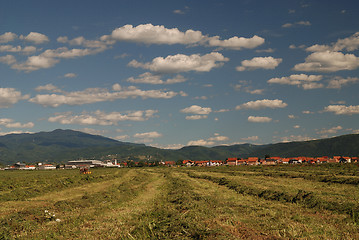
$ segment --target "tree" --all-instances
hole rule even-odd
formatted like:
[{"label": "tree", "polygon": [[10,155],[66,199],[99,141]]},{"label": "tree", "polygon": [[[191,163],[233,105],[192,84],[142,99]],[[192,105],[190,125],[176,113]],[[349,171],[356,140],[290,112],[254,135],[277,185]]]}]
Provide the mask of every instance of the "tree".
[{"label": "tree", "polygon": [[183,165],[183,160],[177,160],[176,163],[176,165],[180,165],[179,166]]}]

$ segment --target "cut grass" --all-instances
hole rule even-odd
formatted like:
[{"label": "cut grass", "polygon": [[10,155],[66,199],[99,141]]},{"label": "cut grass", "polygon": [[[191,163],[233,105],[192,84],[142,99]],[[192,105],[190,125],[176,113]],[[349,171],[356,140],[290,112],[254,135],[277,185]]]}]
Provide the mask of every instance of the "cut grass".
[{"label": "cut grass", "polygon": [[[13,172],[14,180],[9,173],[0,177],[18,189],[26,189],[28,195],[23,195],[19,198],[11,195],[5,183],[1,183],[2,189],[2,196],[6,195],[11,201],[4,198],[0,201],[0,239],[359,239],[359,233],[356,221],[356,199],[358,192],[355,186],[348,184],[325,183],[310,179],[281,177],[276,173],[304,174],[301,168],[291,168],[286,172],[282,165],[278,171],[274,168],[259,167],[235,168],[147,168],[113,169],[94,169],[92,176],[86,177],[73,171],[49,172],[45,173],[38,171],[26,173],[26,177],[33,182],[42,179],[47,181],[38,183],[45,189],[34,187],[30,184],[16,182],[23,179],[19,172]],[[328,167],[309,169],[308,171],[328,174]],[[348,168],[344,175],[349,178],[352,170]],[[336,169],[332,171],[346,171],[346,168]],[[352,208],[352,214],[347,211],[348,206]],[[273,173],[275,177],[266,175],[267,172]],[[54,184],[60,178],[62,183]],[[38,189],[34,194],[30,189]],[[45,179],[45,176],[54,178]]]}]

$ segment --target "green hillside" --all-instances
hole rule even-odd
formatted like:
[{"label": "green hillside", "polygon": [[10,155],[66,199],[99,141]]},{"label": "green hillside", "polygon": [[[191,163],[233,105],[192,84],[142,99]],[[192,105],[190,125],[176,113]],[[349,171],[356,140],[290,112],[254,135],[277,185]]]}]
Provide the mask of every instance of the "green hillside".
[{"label": "green hillside", "polygon": [[70,130],[62,130],[58,129],[51,132],[42,132],[31,134],[11,134],[0,137],[0,164],[4,165],[11,164],[19,161],[28,163],[43,162],[53,162],[64,163],[70,160],[81,158],[89,158],[100,159],[106,156],[115,156],[121,160],[127,160],[129,159],[139,161],[147,160],[158,161],[174,161],[187,159],[196,160],[224,160],[229,157],[257,157],[264,158],[265,155],[274,156],[290,157],[301,156],[332,156],[336,155],[351,156],[359,156],[359,134],[351,134],[332,138],[309,141],[282,143],[263,145],[244,144],[228,146],[218,146],[209,148],[200,146],[190,146],[175,150],[162,149],[146,146],[143,144],[137,144],[122,142],[101,136]]}]

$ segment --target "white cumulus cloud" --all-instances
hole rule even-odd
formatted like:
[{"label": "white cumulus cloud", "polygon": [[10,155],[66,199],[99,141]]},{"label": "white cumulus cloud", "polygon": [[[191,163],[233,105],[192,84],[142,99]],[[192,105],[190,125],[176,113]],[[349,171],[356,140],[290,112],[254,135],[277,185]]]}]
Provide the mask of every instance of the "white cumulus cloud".
[{"label": "white cumulus cloud", "polygon": [[0,36],[0,43],[7,43],[15,40],[18,36],[14,33],[10,32],[7,32],[1,35]]},{"label": "white cumulus cloud", "polygon": [[133,137],[137,138],[141,138],[145,139],[150,138],[159,138],[163,136],[164,135],[155,131],[151,131],[153,132],[138,133],[134,134],[135,135]]},{"label": "white cumulus cloud", "polygon": [[269,117],[255,116],[249,116],[248,119],[249,122],[262,123],[267,122],[271,122],[272,120],[273,119]]},{"label": "white cumulus cloud", "polygon": [[333,52],[345,50],[348,51],[354,51],[358,49],[359,47],[359,32],[356,32],[351,36],[347,38],[342,39],[338,39],[337,42],[333,43],[330,45],[320,45],[316,44],[306,48],[306,51],[314,52],[323,51],[335,51]]},{"label": "white cumulus cloud", "polygon": [[3,118],[1,119],[0,120],[0,125],[5,126],[7,128],[32,128],[34,127],[34,123],[30,122],[24,124],[17,122],[16,123],[13,119]]},{"label": "white cumulus cloud", "polygon": [[353,54],[344,54],[340,52],[322,51],[324,52],[315,52],[311,54],[306,58],[304,63],[300,63],[295,65],[293,69],[297,71],[314,72],[334,72],[344,70],[353,70],[359,68],[359,57],[357,57]]},{"label": "white cumulus cloud", "polygon": [[220,40],[220,36],[215,36],[208,39],[208,42],[209,46],[220,47],[237,50],[241,50],[243,48],[253,49],[265,43],[265,39],[256,35],[255,34],[252,38],[236,37],[237,36],[224,40]]},{"label": "white cumulus cloud", "polygon": [[337,115],[346,115],[359,114],[359,105],[354,106],[352,105],[348,106],[342,105],[330,105],[326,107],[325,107],[324,111],[327,112],[332,112]]},{"label": "white cumulus cloud", "polygon": [[161,57],[157,57],[151,61],[153,62],[141,63],[133,59],[128,65],[132,67],[138,68],[142,68],[147,69],[154,72],[163,73],[175,73],[192,71],[203,72],[207,72],[216,67],[219,67],[223,65],[223,62],[229,61],[229,59],[225,57],[220,53],[216,52],[214,52],[201,56],[198,54],[193,54],[189,56],[184,54],[170,55],[165,58]]},{"label": "white cumulus cloud", "polygon": [[220,142],[228,141],[230,139],[226,136],[221,136],[221,135],[217,133],[213,135],[215,136],[207,139],[202,139],[189,141],[187,144],[187,146],[212,146],[219,143]]},{"label": "white cumulus cloud", "polygon": [[15,104],[19,101],[21,100],[28,99],[29,97],[29,95],[22,95],[22,93],[13,88],[0,88],[0,108],[8,108]]},{"label": "white cumulus cloud", "polygon": [[[135,27],[132,25],[125,25],[112,31],[111,38],[118,41],[125,41],[149,44],[166,44],[170,45],[174,44],[195,45],[201,45],[213,47],[218,47],[239,50],[246,48],[251,49],[261,45],[265,42],[265,39],[256,35],[250,38],[241,37],[235,36],[228,39],[221,40],[219,36],[214,36],[210,37],[203,35],[201,31],[189,30],[183,32],[176,28],[167,28],[162,25],[142,24]],[[181,13],[179,9],[176,13]]]},{"label": "white cumulus cloud", "polygon": [[245,109],[254,109],[256,110],[266,108],[283,108],[287,106],[288,105],[281,100],[277,99],[274,100],[264,99],[263,100],[259,100],[253,101],[248,102],[241,105],[236,106],[236,110]]},{"label": "white cumulus cloud", "polygon": [[266,57],[254,57],[253,59],[249,60],[244,60],[241,62],[241,66],[236,67],[236,70],[239,71],[251,70],[260,69],[275,69],[282,61],[282,59],[280,58]]},{"label": "white cumulus cloud", "polygon": [[111,37],[116,40],[121,41],[127,41],[143,43],[150,44],[192,44],[197,43],[201,41],[205,38],[200,31],[188,30],[186,32],[182,32],[176,28],[169,29],[164,27],[163,25],[159,25],[155,26],[151,24],[142,24],[135,27],[132,25],[126,25],[116,29],[112,31]]},{"label": "white cumulus cloud", "polygon": [[329,129],[323,129],[319,131],[317,131],[317,134],[334,134],[338,132],[338,131],[343,129],[342,126],[335,126],[337,127],[333,127]]},{"label": "white cumulus cloud", "polygon": [[45,35],[40,33],[35,32],[31,32],[26,36],[21,35],[20,38],[21,39],[37,44],[46,43],[44,42],[49,42],[49,38]]},{"label": "white cumulus cloud", "polygon": [[314,75],[298,74],[294,74],[287,77],[276,78],[272,78],[266,82],[271,83],[284,84],[291,85],[301,85],[304,83],[320,81],[323,77],[322,75]]},{"label": "white cumulus cloud", "polygon": [[199,106],[197,105],[192,105],[192,106],[182,109],[181,112],[184,113],[200,115],[207,115],[211,113],[212,111],[212,109],[208,107],[209,108]]}]

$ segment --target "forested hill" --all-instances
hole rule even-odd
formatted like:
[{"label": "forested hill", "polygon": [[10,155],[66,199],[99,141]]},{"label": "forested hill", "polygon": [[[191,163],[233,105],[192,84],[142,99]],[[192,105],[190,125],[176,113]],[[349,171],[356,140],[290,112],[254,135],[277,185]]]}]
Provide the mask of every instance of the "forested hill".
[{"label": "forested hill", "polygon": [[129,146],[145,146],[142,144],[136,144],[117,141],[112,139],[97,135],[92,135],[78,131],[57,129],[51,132],[42,132],[30,134],[29,133],[17,134],[11,134],[0,137],[0,164],[10,164],[18,161],[23,162],[30,162],[53,161],[58,162],[70,160],[80,157],[90,149],[104,149],[114,147]]},{"label": "forested hill", "polygon": [[200,160],[224,160],[229,157],[248,157],[252,156],[262,158],[266,155],[273,156],[291,157],[300,156],[332,156],[336,155],[343,156],[359,156],[359,134],[352,134],[331,138],[308,141],[281,143],[263,145],[243,144],[227,146],[206,147],[196,146],[190,146],[175,150],[161,149],[138,144],[122,142],[101,136],[70,130],[63,130],[59,129],[51,132],[42,132],[31,134],[11,134],[0,137],[0,164],[4,165],[14,163],[19,161],[28,163],[43,162],[55,162],[64,163],[70,160],[81,158],[100,158],[104,156],[117,154],[120,159],[146,160],[144,159],[174,161],[185,159]]}]

